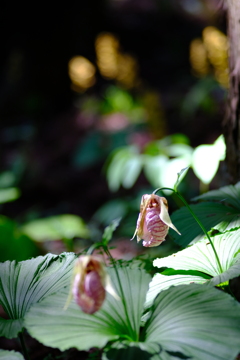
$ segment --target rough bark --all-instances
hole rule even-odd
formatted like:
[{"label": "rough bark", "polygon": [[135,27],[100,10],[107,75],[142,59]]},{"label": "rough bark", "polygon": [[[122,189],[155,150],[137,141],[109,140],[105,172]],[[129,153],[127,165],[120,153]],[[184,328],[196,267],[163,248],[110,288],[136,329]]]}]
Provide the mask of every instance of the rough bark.
[{"label": "rough bark", "polygon": [[227,104],[225,118],[223,124],[223,129],[227,148],[226,155],[226,162],[228,174],[228,181],[233,184],[240,180],[240,0],[226,0],[227,8],[228,31],[229,47],[229,76],[230,80]]}]

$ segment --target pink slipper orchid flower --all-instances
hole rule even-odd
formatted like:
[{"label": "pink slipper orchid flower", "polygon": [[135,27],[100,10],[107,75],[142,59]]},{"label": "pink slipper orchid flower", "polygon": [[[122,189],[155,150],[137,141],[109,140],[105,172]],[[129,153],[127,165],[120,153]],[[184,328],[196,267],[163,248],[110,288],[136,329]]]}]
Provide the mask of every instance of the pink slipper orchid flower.
[{"label": "pink slipper orchid flower", "polygon": [[106,290],[113,296],[117,299],[119,299],[118,295],[115,292],[110,282],[110,278],[107,272],[103,263],[98,257],[90,255],[82,255],[77,259],[74,270],[74,276],[72,288],[72,295],[75,301],[85,313],[92,314],[99,310],[103,304],[106,296]]},{"label": "pink slipper orchid flower", "polygon": [[166,198],[153,194],[146,194],[142,196],[140,208],[140,212],[138,217],[136,229],[133,238],[131,239],[132,241],[136,235],[137,237],[137,243],[143,239],[143,246],[148,247],[154,247],[160,245],[164,241],[170,227],[176,231],[180,235],[180,233],[172,223],[168,213],[168,203]]}]

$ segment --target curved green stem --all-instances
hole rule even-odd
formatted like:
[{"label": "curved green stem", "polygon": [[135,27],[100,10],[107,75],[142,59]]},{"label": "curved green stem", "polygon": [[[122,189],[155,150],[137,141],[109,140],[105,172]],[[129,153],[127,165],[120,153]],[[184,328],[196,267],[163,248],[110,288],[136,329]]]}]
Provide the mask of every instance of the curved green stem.
[{"label": "curved green stem", "polygon": [[191,208],[181,194],[177,191],[171,188],[163,187],[164,188],[159,188],[154,191],[153,194],[155,194],[159,191],[164,190],[169,190],[175,193],[180,199],[188,209],[191,214],[202,230],[207,237],[211,245],[217,261],[219,267],[220,273],[223,273],[223,270],[217,253],[213,243],[208,233],[205,228],[201,222],[195,214]]},{"label": "curved green stem", "polygon": [[121,282],[117,267],[115,261],[110,252],[107,246],[104,246],[102,247],[107,256],[110,258],[114,268],[118,283],[121,295],[121,298],[123,305],[126,317],[127,322],[127,326],[131,329],[131,340],[134,341],[138,341],[138,334],[133,330],[129,317],[127,309],[126,299],[125,298],[124,293]]},{"label": "curved green stem", "polygon": [[102,243],[94,243],[88,250],[86,254],[88,255],[92,255],[93,251],[102,246]]}]

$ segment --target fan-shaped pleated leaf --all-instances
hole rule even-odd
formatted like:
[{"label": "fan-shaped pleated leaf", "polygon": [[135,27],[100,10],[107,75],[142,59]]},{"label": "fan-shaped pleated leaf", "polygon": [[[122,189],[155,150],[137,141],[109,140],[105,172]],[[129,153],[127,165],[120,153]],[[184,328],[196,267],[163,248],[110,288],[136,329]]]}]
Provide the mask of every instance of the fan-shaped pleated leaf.
[{"label": "fan-shaped pleated leaf", "polygon": [[212,200],[223,202],[231,205],[235,208],[239,209],[240,211],[240,182],[239,182],[235,185],[231,185],[223,187],[217,190],[213,190],[194,198],[193,200],[199,200],[214,201]]},{"label": "fan-shaped pleated leaf", "polygon": [[[207,231],[209,231],[213,228],[217,230],[221,233],[231,229],[240,227],[240,209],[224,205],[225,204],[210,202],[198,203],[200,204],[191,205],[191,208],[202,223]],[[171,219],[174,224],[181,233],[181,236],[176,236],[176,233],[170,229],[170,233],[176,243],[183,247],[187,246],[191,241],[195,242],[200,240],[204,237],[204,233],[186,207],[182,207],[182,208],[176,211],[172,214]]]},{"label": "fan-shaped pleated leaf", "polygon": [[64,253],[58,256],[50,254],[43,257],[41,256],[30,260],[24,261],[18,263],[14,261],[8,261],[0,264],[0,302],[4,309],[10,320],[0,319],[0,336],[4,336],[10,338],[16,337],[18,333],[22,329],[24,316],[32,304],[36,303],[41,299],[61,289],[71,281],[72,268],[76,255],[71,253]]},{"label": "fan-shaped pleated leaf", "polygon": [[0,360],[24,360],[24,358],[21,353],[13,351],[4,350],[0,350]]},{"label": "fan-shaped pleated leaf", "polygon": [[[142,270],[138,269],[120,268],[119,275],[121,280],[122,288],[125,298],[128,317],[126,317],[122,300],[118,300],[108,294],[101,310],[92,315],[83,313],[73,300],[67,309],[63,310],[68,295],[67,291],[57,293],[32,306],[26,317],[25,325],[31,335],[46,345],[53,347],[58,347],[61,351],[73,347],[82,350],[86,350],[93,347],[103,347],[108,341],[120,338],[130,339],[135,341],[138,337],[142,312],[146,294],[151,277]],[[121,293],[116,275],[114,269],[109,269],[112,283],[120,297]]]},{"label": "fan-shaped pleated leaf", "polygon": [[[240,275],[240,230],[230,232],[211,238],[219,258],[223,272],[221,273],[214,253],[210,243],[207,239],[202,240],[195,244],[170,256],[163,258],[154,260],[153,264],[159,268],[166,267],[172,268],[178,270],[196,270],[214,277],[210,280],[204,280],[214,286],[227,281]],[[168,276],[169,280],[165,277],[161,279],[166,283],[169,281],[173,285],[179,285],[183,279],[183,278]],[[159,277],[151,283],[150,290],[153,286],[156,292],[157,283],[159,283],[160,278]],[[185,283],[189,282],[200,282],[189,275],[185,279]],[[159,285],[160,291],[165,285]]]},{"label": "fan-shaped pleated leaf", "polygon": [[240,351],[240,305],[229,295],[212,287],[207,287],[195,284],[192,284],[187,286],[183,285],[176,287],[172,287],[160,293],[154,303],[151,315],[146,325],[146,333],[145,342],[156,343],[160,344],[161,348],[173,356],[169,359],[176,359],[175,354],[183,354],[183,358],[191,358],[191,360],[234,360]]},{"label": "fan-shaped pleated leaf", "polygon": [[22,318],[18,320],[19,319],[6,319],[0,318],[0,335],[10,339],[17,336],[17,334],[21,331],[23,326],[22,319]]},{"label": "fan-shaped pleated leaf", "polygon": [[181,274],[170,276],[159,274],[155,274],[151,282],[150,283],[149,288],[146,299],[145,307],[147,308],[151,306],[154,300],[159,293],[160,292],[167,289],[172,286],[182,285],[186,284],[186,285],[194,282],[195,283],[202,284],[206,282],[206,279],[200,276],[186,275],[179,275]]}]

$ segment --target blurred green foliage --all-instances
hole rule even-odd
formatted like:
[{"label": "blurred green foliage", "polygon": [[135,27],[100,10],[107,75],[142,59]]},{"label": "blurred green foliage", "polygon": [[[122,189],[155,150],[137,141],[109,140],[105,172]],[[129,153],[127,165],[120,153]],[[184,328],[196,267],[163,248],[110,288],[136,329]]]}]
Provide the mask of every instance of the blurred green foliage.
[{"label": "blurred green foliage", "polygon": [[89,231],[83,220],[79,216],[68,214],[54,216],[42,219],[37,219],[29,222],[25,224],[21,227],[22,232],[23,232],[36,241],[41,242],[48,240],[71,239],[75,237],[89,238]]},{"label": "blurred green foliage", "polygon": [[209,184],[214,177],[219,166],[219,162],[225,159],[225,145],[223,136],[221,136],[211,145],[201,145],[193,149],[189,144],[187,137],[182,134],[175,134],[162,139],[151,142],[146,145],[142,152],[137,146],[128,146],[117,149],[111,154],[107,164],[106,175],[109,187],[111,191],[117,191],[122,186],[125,188],[131,188],[137,180],[142,170],[149,182],[153,187],[174,187],[177,177],[177,173],[184,168],[191,166],[198,179],[205,184]]},{"label": "blurred green foliage", "polygon": [[40,250],[37,245],[33,242],[31,238],[20,231],[16,223],[12,220],[6,217],[1,215],[0,218],[0,261],[11,260],[17,260],[19,261],[27,259],[31,257],[39,255]]}]

